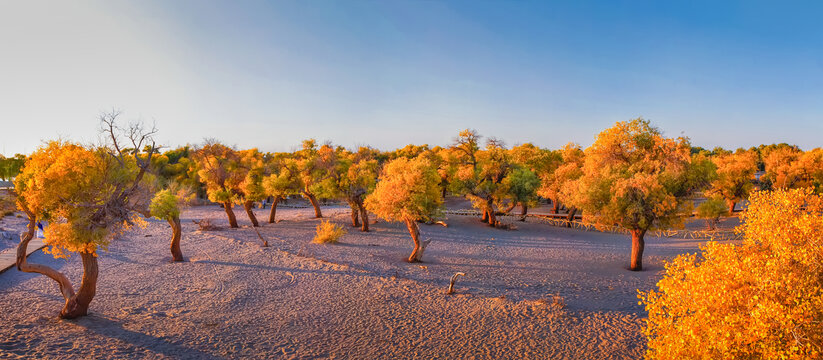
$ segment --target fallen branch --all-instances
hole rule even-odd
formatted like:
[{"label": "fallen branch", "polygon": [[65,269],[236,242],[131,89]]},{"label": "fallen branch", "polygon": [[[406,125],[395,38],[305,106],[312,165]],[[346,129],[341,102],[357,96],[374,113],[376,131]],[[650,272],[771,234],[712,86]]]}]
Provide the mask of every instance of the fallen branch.
[{"label": "fallen branch", "polygon": [[258,237],[259,237],[263,244],[262,246],[264,247],[268,247],[269,246],[267,240],[264,239],[261,235],[256,227],[252,227],[255,231]]},{"label": "fallen branch", "polygon": [[460,272],[456,272],[451,278],[449,287],[446,294],[449,295],[453,294],[454,292],[454,285],[456,280],[458,276],[465,276],[465,273]]}]

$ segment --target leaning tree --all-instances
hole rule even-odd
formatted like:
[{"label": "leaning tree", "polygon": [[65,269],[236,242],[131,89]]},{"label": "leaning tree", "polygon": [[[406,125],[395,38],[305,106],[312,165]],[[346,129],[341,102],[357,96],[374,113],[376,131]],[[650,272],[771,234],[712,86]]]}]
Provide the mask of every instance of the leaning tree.
[{"label": "leaning tree", "polygon": [[263,189],[266,195],[272,198],[271,207],[268,222],[275,223],[276,212],[279,202],[291,195],[300,194],[302,188],[296,162],[291,159],[291,155],[287,153],[276,153],[268,156],[265,165],[265,175],[262,180]]},{"label": "leaning tree", "polygon": [[582,176],[574,182],[573,198],[569,202],[584,211],[584,221],[591,221],[600,226],[611,226],[615,224],[630,231],[632,239],[631,261],[630,269],[634,271],[642,270],[642,256],[644,248],[644,236],[649,229],[665,228],[682,223],[683,216],[690,214],[692,204],[688,197],[693,189],[689,176],[690,166],[690,146],[687,138],[666,138],[646,120],[640,118],[627,122],[618,122],[615,126],[600,133],[593,145],[586,149]]},{"label": "leaning tree", "polygon": [[[145,131],[141,125],[135,124],[125,129],[118,128],[115,121],[119,113],[111,112],[101,116],[104,129],[110,138],[108,146],[91,147],[63,141],[52,141],[36,150],[30,157],[14,183],[18,194],[17,205],[28,217],[28,226],[17,248],[17,270],[42,274],[56,281],[65,300],[64,306],[60,313],[60,318],[74,318],[86,315],[90,304],[95,295],[98,275],[98,249],[105,249],[112,240],[140,219],[136,212],[146,216],[149,195],[143,179],[155,149],[151,137],[155,130]],[[79,254],[83,267],[82,283],[76,292],[68,276],[46,265],[27,263],[27,246],[35,235],[36,223],[41,220],[48,221],[44,242],[50,247],[46,250],[57,258],[67,258],[73,253]],[[142,149],[145,143],[151,144],[146,155],[132,149]],[[122,129],[126,137],[120,137]]]},{"label": "leaning tree", "polygon": [[319,147],[315,139],[310,139],[302,142],[302,148],[294,153],[293,159],[295,167],[298,171],[299,177],[301,184],[301,194],[309,200],[314,209],[316,218],[322,218],[322,213],[316,194],[322,186],[323,181],[332,176],[337,160],[336,151],[331,145],[325,144]]},{"label": "leaning tree", "polygon": [[233,204],[240,199],[240,187],[246,178],[248,171],[243,165],[241,156],[237,151],[214,140],[208,139],[204,145],[195,152],[194,157],[198,167],[198,176],[201,182],[205,185],[207,194],[210,201],[222,204],[227,215],[231,228],[238,228],[236,217],[233,211]]},{"label": "leaning tree", "polygon": [[409,262],[420,262],[427,243],[420,242],[420,233],[418,221],[430,220],[436,216],[442,205],[442,200],[439,186],[440,178],[436,170],[428,160],[422,157],[411,159],[400,157],[388,163],[384,168],[374,191],[366,198],[365,203],[366,208],[380,217],[388,221],[401,221],[405,223],[414,243],[414,249],[408,259]]},{"label": "leaning tree", "polygon": [[150,215],[161,220],[165,220],[170,224],[172,231],[172,236],[170,242],[170,249],[173,262],[182,262],[184,260],[180,246],[180,242],[182,237],[182,230],[180,218],[180,208],[182,204],[190,203],[196,195],[193,191],[180,184],[172,183],[169,187],[157,192],[154,196],[149,206]]}]

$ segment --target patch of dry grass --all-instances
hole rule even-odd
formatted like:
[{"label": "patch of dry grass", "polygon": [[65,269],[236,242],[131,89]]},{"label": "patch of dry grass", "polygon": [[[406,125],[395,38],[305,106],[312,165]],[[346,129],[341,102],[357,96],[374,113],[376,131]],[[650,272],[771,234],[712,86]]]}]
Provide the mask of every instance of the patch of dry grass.
[{"label": "patch of dry grass", "polygon": [[329,221],[322,221],[316,228],[316,234],[312,242],[322,244],[331,243],[337,243],[339,238],[346,234],[346,230],[342,226],[334,224]]}]

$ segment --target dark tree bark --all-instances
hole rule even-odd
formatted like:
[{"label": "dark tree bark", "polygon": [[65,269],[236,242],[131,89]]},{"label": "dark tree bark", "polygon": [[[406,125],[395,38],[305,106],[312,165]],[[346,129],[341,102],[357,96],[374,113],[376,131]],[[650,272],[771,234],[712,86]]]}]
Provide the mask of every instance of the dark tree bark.
[{"label": "dark tree bark", "polygon": [[233,211],[233,207],[232,202],[228,201],[223,203],[223,206],[228,217],[230,227],[233,228],[238,228],[237,220]]},{"label": "dark tree bark", "polygon": [[419,228],[417,222],[418,221],[406,219],[405,222],[413,240],[414,244],[414,249],[412,253],[407,260],[407,261],[411,263],[415,262],[419,262],[418,251],[420,251],[420,247],[421,245],[419,237]]},{"label": "dark tree bark", "polygon": [[359,219],[359,209],[356,203],[352,200],[350,200],[349,203],[351,209],[351,213],[352,227],[360,227],[361,225]]},{"label": "dark tree bark", "polygon": [[253,212],[253,202],[249,201],[247,201],[243,203],[244,208],[249,218],[253,225],[253,227],[259,227],[259,224],[257,219]]},{"label": "dark tree bark", "polygon": [[362,222],[361,232],[369,232],[369,221],[368,212],[364,205],[362,200],[357,204],[360,211],[360,215]]},{"label": "dark tree bark", "polygon": [[568,210],[566,226],[570,228],[572,223],[575,219],[575,214],[576,216],[577,211],[576,207],[571,206]]},{"label": "dark tree bark", "polygon": [[487,208],[488,220],[488,224],[493,227],[497,225],[497,223],[494,206],[492,199],[488,199],[486,204]]},{"label": "dark tree bark", "polygon": [[509,213],[515,208],[518,202],[512,201],[508,207],[500,212],[500,215],[504,215]]},{"label": "dark tree bark", "polygon": [[630,270],[635,271],[642,271],[642,259],[644,248],[644,237],[646,230],[636,229],[631,230],[632,240],[631,259]]},{"label": "dark tree bark", "polygon": [[553,204],[552,212],[553,214],[557,214],[559,210],[560,205],[559,201],[552,200],[552,206]]},{"label": "dark tree bark", "polygon": [[184,261],[180,246],[181,236],[181,225],[180,221],[179,216],[175,216],[175,217],[167,219],[171,227],[173,232],[170,245],[170,249],[174,262],[180,262]]},{"label": "dark tree bark", "polygon": [[271,223],[275,223],[275,218],[276,214],[277,206],[282,197],[278,196],[277,196],[273,198],[273,201],[271,205],[270,213],[268,222]]},{"label": "dark tree bark", "polygon": [[322,218],[322,213],[320,207],[320,205],[316,198],[314,194],[313,194],[307,190],[303,190],[302,192],[304,197],[305,197],[309,200],[313,207],[315,212],[315,218]]},{"label": "dark tree bark", "polygon": [[521,202],[520,204],[521,208],[521,212],[520,214],[521,218],[520,221],[525,221],[528,211],[528,205],[524,203]]},{"label": "dark tree bark", "polygon": [[734,202],[736,201],[728,200],[727,203],[729,207],[729,215],[733,215],[736,203]]}]

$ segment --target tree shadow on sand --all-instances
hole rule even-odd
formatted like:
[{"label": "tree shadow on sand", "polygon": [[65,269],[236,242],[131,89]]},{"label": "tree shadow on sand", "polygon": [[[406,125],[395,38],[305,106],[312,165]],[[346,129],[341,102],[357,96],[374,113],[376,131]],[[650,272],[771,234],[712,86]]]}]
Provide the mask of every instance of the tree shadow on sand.
[{"label": "tree shadow on sand", "polygon": [[100,336],[116,339],[120,340],[137,348],[141,348],[173,358],[179,358],[181,357],[203,359],[219,359],[221,358],[205,352],[170,342],[165,339],[156,337],[142,333],[125,329],[120,322],[110,319],[94,315],[90,315],[72,322],[76,325],[84,328]]}]

